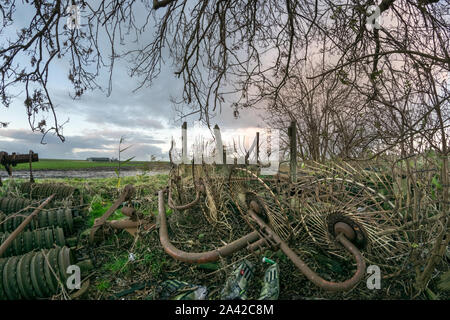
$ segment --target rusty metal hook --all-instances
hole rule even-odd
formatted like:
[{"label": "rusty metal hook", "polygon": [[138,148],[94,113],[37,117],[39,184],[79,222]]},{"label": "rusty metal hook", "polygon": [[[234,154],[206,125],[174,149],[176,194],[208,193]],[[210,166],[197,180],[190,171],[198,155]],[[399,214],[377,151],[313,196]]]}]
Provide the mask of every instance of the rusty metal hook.
[{"label": "rusty metal hook", "polygon": [[221,258],[232,254],[246,247],[252,252],[261,245],[269,243],[275,243],[301,271],[309,280],[324,290],[333,291],[343,291],[351,289],[361,281],[364,276],[364,271],[366,265],[361,253],[353,243],[347,239],[344,233],[339,233],[336,238],[344,247],[348,251],[354,256],[357,265],[357,269],[354,275],[348,280],[341,282],[334,282],[325,280],[307,266],[305,262],[298,257],[295,253],[256,213],[253,209],[249,209],[248,213],[261,229],[258,231],[254,231],[227,245],[210,251],[192,253],[183,251],[177,248],[171,243],[168,235],[167,220],[165,212],[164,195],[165,190],[158,191],[158,200],[159,208],[158,221],[160,241],[166,253],[173,257],[174,259],[189,263],[203,263],[215,261]]},{"label": "rusty metal hook", "polygon": [[259,239],[259,235],[257,231],[253,231],[245,236],[226,245],[211,251],[194,253],[182,251],[174,246],[170,241],[168,233],[166,216],[165,212],[164,195],[165,190],[160,190],[158,194],[159,213],[157,218],[158,220],[160,241],[166,253],[173,257],[174,259],[189,263],[204,263],[216,261],[223,257],[230,255],[249,245],[253,242]]},{"label": "rusty metal hook", "polygon": [[195,185],[196,192],[196,196],[194,200],[189,203],[182,205],[175,205],[173,200],[172,197],[172,193],[171,188],[169,185],[168,192],[168,205],[171,209],[180,210],[184,210],[188,209],[192,207],[198,203],[200,199],[200,194],[204,192],[204,188],[202,184],[202,186],[197,186],[197,182]]},{"label": "rusty metal hook", "polygon": [[107,220],[115,210],[119,208],[119,207],[122,203],[131,199],[135,193],[135,188],[131,185],[126,185],[123,190],[120,196],[107,211],[99,218],[95,219],[94,224],[90,231],[89,240],[92,245],[95,241],[95,236],[97,231],[105,224]]},{"label": "rusty metal hook", "polygon": [[325,280],[307,266],[305,262],[298,257],[296,253],[291,249],[288,246],[251,208],[248,213],[262,229],[272,237],[279,245],[279,247],[309,280],[324,290],[333,291],[344,291],[352,288],[361,281],[364,276],[365,266],[365,262],[360,252],[354,244],[345,237],[344,233],[339,233],[336,238],[344,247],[348,251],[354,256],[358,268],[352,278],[342,282],[333,282]]}]

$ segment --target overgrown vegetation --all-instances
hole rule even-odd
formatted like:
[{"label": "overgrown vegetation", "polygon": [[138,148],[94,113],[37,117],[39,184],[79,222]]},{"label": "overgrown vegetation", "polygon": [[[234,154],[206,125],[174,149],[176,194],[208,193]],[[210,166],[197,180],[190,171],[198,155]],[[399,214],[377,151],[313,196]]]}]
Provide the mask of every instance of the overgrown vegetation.
[{"label": "overgrown vegetation", "polygon": [[[326,293],[307,280],[281,251],[267,250],[259,255],[249,255],[245,250],[213,263],[198,265],[186,264],[173,259],[165,253],[160,244],[157,231],[140,232],[135,239],[125,231],[111,233],[103,242],[92,248],[84,239],[78,246],[78,250],[87,250],[96,267],[90,275],[91,284],[88,295],[88,299],[117,299],[115,295],[130,289],[139,284],[146,284],[142,288],[124,295],[124,299],[157,299],[160,295],[160,285],[164,280],[175,279],[207,286],[210,293],[210,299],[218,299],[223,286],[235,263],[246,257],[255,264],[255,277],[251,283],[249,296],[256,299],[261,288],[264,271],[267,266],[261,263],[261,257],[265,256],[279,263],[281,270],[280,281],[281,287],[280,299],[411,299],[448,299],[448,291],[441,289],[440,279],[450,268],[445,259],[437,263],[426,290],[418,292],[415,286],[416,277],[420,275],[428,256],[423,252],[430,252],[430,240],[434,233],[429,233],[427,223],[420,231],[413,222],[410,228],[405,229],[412,237],[410,251],[415,258],[409,261],[402,272],[383,278],[381,290],[368,290],[364,280],[353,291],[341,293]],[[366,179],[367,186],[375,189],[393,201],[396,207],[409,214],[411,204],[418,195],[410,181],[414,177],[416,185],[421,191],[421,201],[430,201],[428,206],[420,208],[420,214],[411,220],[426,222],[426,217],[434,216],[439,208],[430,205],[438,194],[432,193],[439,188],[440,174],[433,170],[421,171],[434,168],[430,163],[420,159],[401,161],[391,168],[373,164],[366,166],[364,177],[376,177]],[[251,230],[244,222],[237,209],[229,206],[220,210],[231,210],[226,216],[227,226],[211,223],[202,203],[193,209],[168,215],[171,238],[177,247],[190,252],[212,250],[245,234]],[[344,280],[355,271],[352,260],[338,257],[325,248],[316,244],[305,233],[289,242],[290,246],[315,270],[324,278],[330,280]],[[86,200],[89,217],[86,228],[92,226],[94,219],[102,215],[119,195],[116,178],[103,179],[66,179],[62,181],[80,189]],[[139,175],[134,177],[123,177],[122,186],[133,184],[138,192],[132,201],[135,207],[151,219],[151,215],[157,214],[157,199],[155,192],[167,186],[168,175],[147,176]],[[409,177],[403,173],[408,161],[417,165],[417,175]],[[325,171],[312,171],[310,163],[298,166],[312,176],[323,177]],[[19,181],[6,181],[0,192],[10,192]],[[110,219],[119,219],[124,216],[117,210]],[[61,182],[60,179],[46,179],[38,182]],[[193,197],[194,193],[185,193],[186,202]],[[360,191],[347,189],[355,195]],[[427,180],[439,182],[425,184]],[[440,166],[438,160],[433,165]],[[396,176],[402,177],[399,181]]]},{"label": "overgrown vegetation", "polygon": [[[33,170],[74,170],[81,169],[104,168],[117,168],[118,164],[117,162],[98,161],[76,160],[52,159],[39,159],[39,161],[32,164]],[[128,161],[130,162],[120,164],[123,166],[127,167],[144,168],[150,164],[146,161]],[[29,170],[29,164],[18,164],[13,170]]]}]

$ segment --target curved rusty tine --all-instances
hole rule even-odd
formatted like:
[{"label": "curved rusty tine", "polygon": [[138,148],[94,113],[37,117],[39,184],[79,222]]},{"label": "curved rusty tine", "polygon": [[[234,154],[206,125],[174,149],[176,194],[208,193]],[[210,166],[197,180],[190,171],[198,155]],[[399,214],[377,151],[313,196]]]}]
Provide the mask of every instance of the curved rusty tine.
[{"label": "curved rusty tine", "polygon": [[201,188],[197,187],[197,184],[196,186],[196,195],[195,199],[191,202],[187,204],[181,205],[175,205],[172,199],[172,192],[170,186],[168,189],[168,205],[171,209],[180,210],[184,210],[188,209],[192,207],[198,203],[200,199],[200,194],[202,190]]},{"label": "curved rusty tine", "polygon": [[248,212],[261,228],[269,234],[274,240],[280,244],[280,248],[305,276],[312,282],[324,290],[333,291],[345,291],[351,289],[363,279],[366,265],[364,260],[360,252],[353,243],[346,238],[342,232],[336,238],[344,247],[348,251],[354,256],[357,264],[357,269],[353,277],[343,282],[334,282],[328,281],[322,278],[308,267],[305,262],[300,259],[296,254],[254,211],[250,209]]},{"label": "curved rusty tine", "polygon": [[195,253],[187,252],[178,249],[171,243],[168,235],[167,222],[165,211],[164,196],[164,192],[162,189],[158,194],[159,213],[158,218],[160,241],[166,253],[178,260],[189,263],[204,263],[216,261],[223,257],[230,255],[249,245],[251,243],[259,239],[259,235],[258,232],[254,231],[241,238],[234,241],[224,246],[211,251]]},{"label": "curved rusty tine", "polygon": [[126,185],[123,190],[120,196],[107,211],[99,218],[95,219],[93,227],[91,229],[89,240],[91,244],[95,242],[95,233],[104,225],[107,220],[116,209],[118,209],[121,204],[126,201],[130,200],[133,195],[134,195],[135,191],[134,187],[131,185]]}]

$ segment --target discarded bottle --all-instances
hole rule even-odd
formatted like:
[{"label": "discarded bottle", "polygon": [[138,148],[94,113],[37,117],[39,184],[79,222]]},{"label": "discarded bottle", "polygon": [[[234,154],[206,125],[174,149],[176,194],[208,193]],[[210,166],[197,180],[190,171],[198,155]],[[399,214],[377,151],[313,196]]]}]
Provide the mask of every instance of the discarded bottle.
[{"label": "discarded bottle", "polygon": [[264,263],[268,263],[274,265],[272,264],[276,264],[276,262],[266,257],[263,257],[262,262]]}]

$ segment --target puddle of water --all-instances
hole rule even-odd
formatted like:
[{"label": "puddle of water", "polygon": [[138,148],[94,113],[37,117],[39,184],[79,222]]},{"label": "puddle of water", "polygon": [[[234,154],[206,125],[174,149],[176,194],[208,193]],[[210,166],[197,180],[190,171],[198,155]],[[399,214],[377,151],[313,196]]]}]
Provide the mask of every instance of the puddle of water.
[{"label": "puddle of water", "polygon": [[[98,171],[90,169],[91,170],[39,170],[32,172],[35,179],[62,178],[108,178],[117,177],[117,173],[113,170],[98,170]],[[134,176],[143,174],[152,176],[153,175],[164,174],[168,173],[165,171],[152,171],[130,170],[125,170],[121,172],[121,177],[128,176]],[[13,171],[13,177],[20,179],[29,179],[29,171]],[[4,171],[0,171],[0,176],[3,180],[7,180],[8,176],[7,172],[3,170]]]}]

